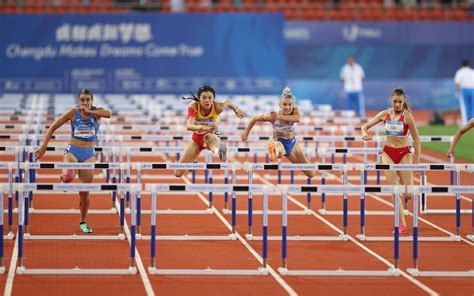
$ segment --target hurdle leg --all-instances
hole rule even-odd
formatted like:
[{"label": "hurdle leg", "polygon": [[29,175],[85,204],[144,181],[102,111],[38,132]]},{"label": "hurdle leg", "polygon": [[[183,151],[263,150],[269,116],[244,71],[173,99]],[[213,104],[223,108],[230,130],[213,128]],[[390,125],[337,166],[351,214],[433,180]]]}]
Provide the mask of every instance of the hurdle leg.
[{"label": "hurdle leg", "polygon": [[288,221],[287,214],[287,190],[283,188],[282,199],[282,268],[287,269],[287,219]]},{"label": "hurdle leg", "polygon": [[[365,236],[365,192],[361,192],[360,197],[360,234],[363,236]],[[363,166],[361,166],[361,185],[364,186],[368,183],[366,183],[367,181],[366,177],[367,175],[367,171],[365,171],[365,167]]]},{"label": "hurdle leg", "polygon": [[394,215],[395,219],[394,224],[394,266],[397,270],[398,267],[399,255],[399,208],[399,198],[400,194],[398,189],[396,189],[394,195]]},{"label": "hurdle leg", "polygon": [[9,165],[8,172],[8,182],[9,186],[8,191],[8,226],[9,234],[12,233],[13,217],[13,169],[11,165]]},{"label": "hurdle leg", "polygon": [[[311,194],[309,191],[307,194],[307,209],[310,210],[311,208]],[[307,178],[307,185],[311,185],[311,178]]]},{"label": "hurdle leg", "polygon": [[[23,204],[24,202],[22,197],[18,199],[18,251],[18,269],[22,268],[24,267],[23,254],[23,234],[24,214],[24,208]],[[20,189],[21,190],[18,190],[19,195],[22,196],[24,192]]]},{"label": "hurdle leg", "polygon": [[413,196],[413,247],[413,265],[415,270],[418,270],[418,199],[418,193],[414,191]]},{"label": "hurdle leg", "polygon": [[[235,236],[236,232],[236,220],[237,216],[236,211],[236,192],[234,191],[232,191],[232,203],[231,208],[232,206],[232,222],[231,220],[232,228],[232,232]],[[232,184],[236,185],[236,170],[234,167],[232,170]]]},{"label": "hurdle leg", "polygon": [[[0,273],[4,273],[5,272],[4,261],[4,239],[3,235],[4,227],[4,220],[3,213],[0,216]],[[0,185],[0,208],[3,212],[4,201],[4,191],[3,186]]]},{"label": "hurdle leg", "polygon": [[151,235],[150,243],[151,261],[149,270],[150,269],[155,269],[156,267],[156,226],[157,214],[156,210],[157,204],[157,194],[156,190],[152,190],[151,203],[151,216],[150,237]]},{"label": "hurdle leg", "polygon": [[[249,189],[248,196],[248,235],[251,236],[252,236],[253,232],[253,195],[251,191]],[[248,179],[249,185],[253,184],[253,171],[251,170],[249,170],[248,175]]]},{"label": "hurdle leg", "polygon": [[[228,192],[225,192],[224,195],[224,210],[228,210]],[[225,169],[224,175],[225,173],[224,179],[224,183],[225,185],[229,184],[228,171],[228,169]]]},{"label": "hurdle leg", "polygon": [[131,268],[135,268],[135,258],[136,232],[136,210],[137,196],[137,192],[134,190],[131,197],[132,198],[131,203],[131,228],[130,249],[130,254],[131,260],[130,264]]},{"label": "hurdle leg", "polygon": [[[456,233],[458,237],[460,237],[461,217],[461,204],[460,193],[456,193]],[[461,175],[459,167],[456,167],[456,185],[459,186],[461,185],[460,178]]]},{"label": "hurdle leg", "polygon": [[[137,236],[140,236],[141,234],[141,190],[139,190],[137,193],[137,211],[136,215],[137,223],[137,227],[136,232],[137,230]],[[137,185],[140,188],[141,188],[141,164],[137,165],[137,181],[136,179]]]},{"label": "hurdle leg", "polygon": [[[343,222],[344,236],[348,235],[347,234],[348,222],[348,196],[347,192],[344,192],[343,195]],[[344,166],[343,177],[343,185],[347,186],[348,184],[348,175],[347,171],[346,166]]]},{"label": "hurdle leg", "polygon": [[268,192],[264,191],[263,198],[263,209],[262,238],[262,252],[263,264],[263,268],[267,268],[268,247]]},{"label": "hurdle leg", "polygon": [[[427,209],[427,198],[425,193],[423,191],[421,194],[421,201],[420,199],[421,207],[421,211],[422,213],[426,213]],[[427,179],[426,178],[426,172],[424,171],[423,170],[421,174],[421,178],[420,180],[421,186],[425,186],[426,184]]]}]

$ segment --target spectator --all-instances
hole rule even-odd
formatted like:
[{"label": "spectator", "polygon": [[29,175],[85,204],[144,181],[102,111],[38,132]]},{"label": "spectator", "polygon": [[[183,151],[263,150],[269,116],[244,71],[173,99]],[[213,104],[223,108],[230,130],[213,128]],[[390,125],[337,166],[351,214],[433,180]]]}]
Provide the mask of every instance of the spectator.
[{"label": "spectator", "polygon": [[473,117],[474,113],[474,70],[469,65],[469,60],[465,59],[462,62],[462,66],[456,71],[454,79],[455,84],[456,88],[456,95],[459,99],[461,112],[462,122],[463,125],[466,124],[469,119]]},{"label": "spectator", "polygon": [[349,109],[354,110],[359,117],[365,117],[365,104],[362,91],[363,91],[363,86],[362,82],[365,77],[365,74],[363,69],[360,65],[356,63],[355,59],[351,56],[347,58],[347,63],[341,68],[340,77],[342,81],[344,86],[344,90],[347,95],[348,105]]}]

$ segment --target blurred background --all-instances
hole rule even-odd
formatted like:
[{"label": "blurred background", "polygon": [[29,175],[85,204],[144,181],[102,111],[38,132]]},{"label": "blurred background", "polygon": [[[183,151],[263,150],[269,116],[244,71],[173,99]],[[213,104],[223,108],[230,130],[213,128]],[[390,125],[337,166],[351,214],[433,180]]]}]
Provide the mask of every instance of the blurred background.
[{"label": "blurred background", "polygon": [[388,98],[392,89],[399,86],[405,88],[415,109],[436,111],[442,114],[451,114],[446,119],[456,121],[459,105],[453,78],[463,59],[468,59],[474,64],[474,1],[374,0],[327,1],[317,0],[102,0],[2,0],[0,6],[0,47],[1,51],[0,88],[1,93],[74,93],[83,88],[89,88],[98,93],[138,94],[184,94],[207,82],[217,88],[218,94],[250,94],[255,95],[278,94],[284,86],[290,85],[297,98],[308,99],[315,103],[346,107],[345,96],[339,74],[348,57],[352,55],[365,71],[364,92],[367,110],[379,110],[388,106]]}]

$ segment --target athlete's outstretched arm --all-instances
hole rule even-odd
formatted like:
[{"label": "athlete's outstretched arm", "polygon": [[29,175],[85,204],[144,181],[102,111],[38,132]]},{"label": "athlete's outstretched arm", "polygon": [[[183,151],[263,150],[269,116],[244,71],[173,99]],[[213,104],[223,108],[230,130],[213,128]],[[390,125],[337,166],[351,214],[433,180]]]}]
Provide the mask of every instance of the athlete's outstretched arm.
[{"label": "athlete's outstretched arm", "polygon": [[217,112],[220,113],[224,111],[224,110],[228,108],[234,111],[235,115],[239,118],[241,119],[241,118],[245,117],[246,113],[242,110],[238,108],[236,104],[235,104],[229,100],[227,100],[221,103],[217,103]]},{"label": "athlete's outstretched arm", "polygon": [[379,112],[375,117],[370,120],[361,127],[362,139],[366,141],[368,141],[372,140],[372,137],[368,134],[368,130],[377,124],[381,122],[386,115],[388,111],[386,110]]},{"label": "athlete's outstretched arm", "polygon": [[274,112],[270,112],[272,113],[259,114],[252,117],[245,130],[242,132],[241,137],[243,141],[247,140],[250,133],[256,122],[261,122],[268,121],[273,122],[276,118],[276,113]]},{"label": "athlete's outstretched arm", "polygon": [[110,118],[111,116],[111,112],[101,107],[90,109],[84,106],[80,106],[82,107],[79,107],[81,111],[87,114],[92,114],[99,118],[103,118],[102,117],[106,118]]},{"label": "athlete's outstretched arm", "polygon": [[73,108],[67,111],[52,123],[45,135],[45,137],[42,144],[39,149],[34,152],[34,155],[35,159],[40,159],[44,154],[46,150],[48,144],[51,138],[55,131],[70,120],[73,119],[77,108]]}]

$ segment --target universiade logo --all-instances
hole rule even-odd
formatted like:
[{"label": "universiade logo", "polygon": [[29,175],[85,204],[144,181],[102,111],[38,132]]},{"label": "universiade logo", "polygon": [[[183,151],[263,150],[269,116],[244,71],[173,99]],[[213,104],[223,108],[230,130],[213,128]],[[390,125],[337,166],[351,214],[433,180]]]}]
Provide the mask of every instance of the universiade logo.
[{"label": "universiade logo", "polygon": [[349,42],[354,42],[361,38],[366,39],[381,39],[382,37],[382,29],[378,28],[368,27],[364,27],[354,24],[349,27],[343,27],[342,30],[343,39]]},{"label": "universiade logo", "polygon": [[91,25],[73,24],[65,23],[56,29],[56,41],[61,42],[109,42],[119,41],[125,44],[133,41],[141,43],[150,41],[153,37],[150,24],[146,23],[131,23],[109,24],[102,24],[98,23]]}]

